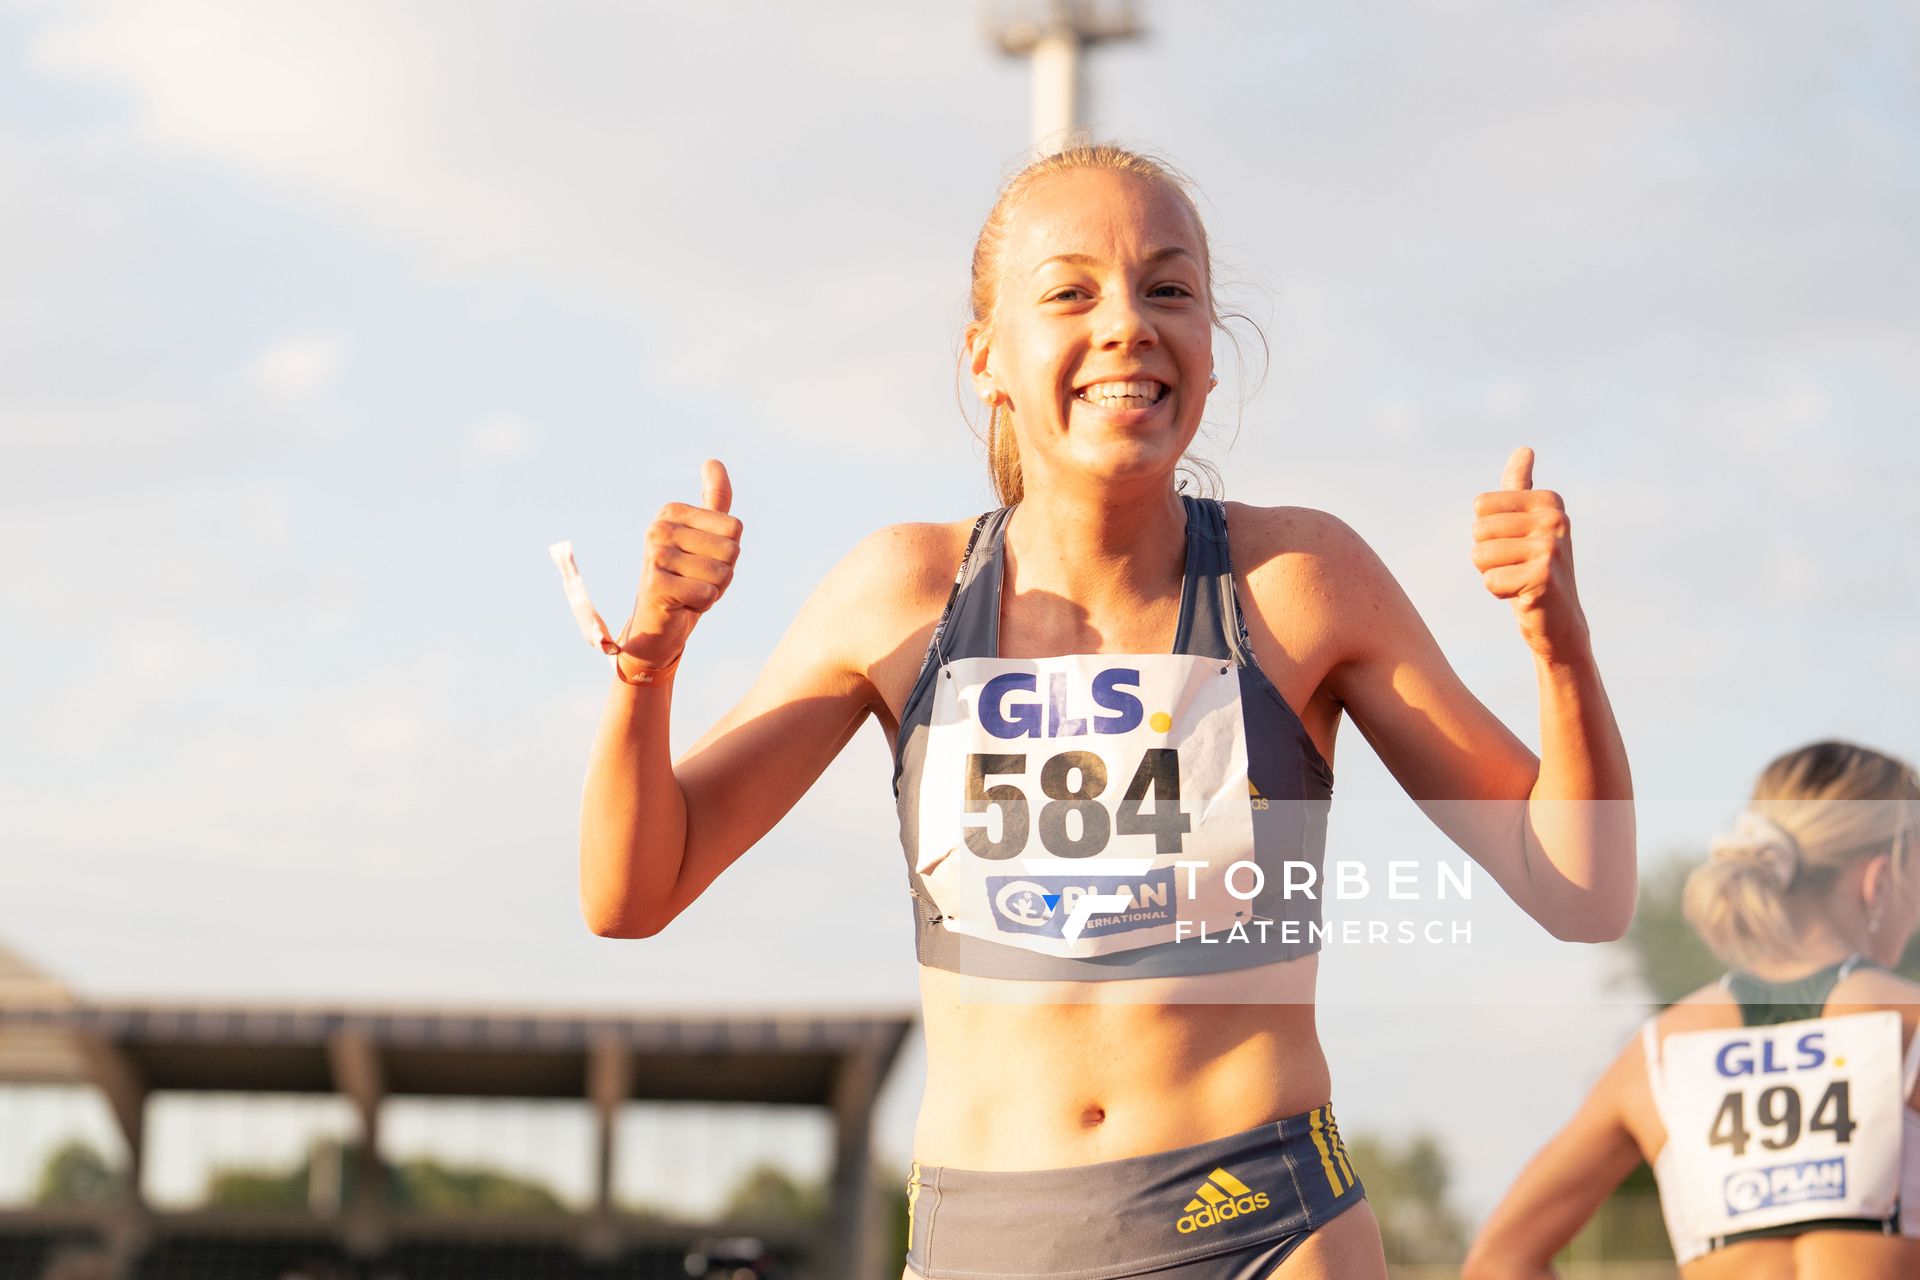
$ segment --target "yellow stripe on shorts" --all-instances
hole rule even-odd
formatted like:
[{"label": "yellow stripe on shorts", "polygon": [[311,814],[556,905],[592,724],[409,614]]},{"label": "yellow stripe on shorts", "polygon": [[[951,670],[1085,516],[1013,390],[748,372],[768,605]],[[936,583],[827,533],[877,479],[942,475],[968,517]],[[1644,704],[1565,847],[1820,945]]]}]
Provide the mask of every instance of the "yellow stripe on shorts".
[{"label": "yellow stripe on shorts", "polygon": [[916,1160],[910,1163],[910,1174],[906,1188],[906,1195],[908,1206],[908,1240],[912,1242],[914,1211],[921,1187],[920,1176],[920,1168]]},{"label": "yellow stripe on shorts", "polygon": [[1327,1109],[1329,1130],[1332,1148],[1345,1175],[1349,1188],[1356,1183],[1357,1179],[1350,1164],[1345,1146],[1329,1104]]},{"label": "yellow stripe on shorts", "polygon": [[1319,1108],[1309,1113],[1311,1138],[1319,1154],[1323,1169],[1333,1194],[1337,1197],[1344,1191],[1339,1172],[1332,1156],[1323,1127],[1326,1108]]}]

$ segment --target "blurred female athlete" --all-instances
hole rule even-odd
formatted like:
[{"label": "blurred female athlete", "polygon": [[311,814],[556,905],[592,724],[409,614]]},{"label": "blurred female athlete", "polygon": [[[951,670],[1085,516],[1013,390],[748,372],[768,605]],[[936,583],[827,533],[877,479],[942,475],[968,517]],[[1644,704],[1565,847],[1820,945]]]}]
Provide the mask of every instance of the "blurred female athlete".
[{"label": "blurred female athlete", "polygon": [[1642,1158],[1652,1163],[1675,1256],[1686,1280],[1890,1279],[1920,1275],[1920,1036],[1920,986],[1891,972],[1920,918],[1915,842],[1920,836],[1920,776],[1902,762],[1848,743],[1822,742],[1786,754],[1765,768],[1738,823],[1687,882],[1684,905],[1691,924],[1733,971],[1657,1015],[1609,1068],[1574,1118],[1529,1165],[1487,1222],[1464,1269],[1468,1280],[1535,1280],[1552,1275],[1552,1260]]},{"label": "blurred female athlete", "polygon": [[1537,758],[1461,684],[1393,577],[1352,529],[1324,512],[1183,498],[1175,477],[1213,386],[1215,311],[1207,236],[1185,185],[1160,163],[1117,147],[1079,145],[1036,162],[1005,185],[975,246],[965,368],[992,413],[988,452],[1002,508],[976,520],[890,526],[859,544],[815,590],[746,697],[676,762],[668,754],[672,675],[694,626],[730,582],[742,537],[725,468],[708,461],[701,505],[668,504],[650,528],[637,606],[619,641],[606,634],[570,571],[577,612],[620,671],[594,744],[583,806],[581,881],[585,919],[603,937],[656,934],[784,816],[870,714],[890,737],[918,942],[930,1074],[915,1138],[908,1276],[1163,1277],[1196,1280],[1385,1276],[1379,1232],[1334,1124],[1312,1002],[1319,945],[1317,901],[1279,893],[1281,861],[1320,870],[1336,727],[1348,713],[1410,795],[1433,819],[1556,937],[1602,941],[1623,932],[1636,892],[1629,771],[1576,596],[1567,517],[1556,494],[1530,488],[1532,451],[1515,451],[1498,490],[1477,498],[1473,560],[1493,594],[1511,601],[1538,677],[1542,758]]}]

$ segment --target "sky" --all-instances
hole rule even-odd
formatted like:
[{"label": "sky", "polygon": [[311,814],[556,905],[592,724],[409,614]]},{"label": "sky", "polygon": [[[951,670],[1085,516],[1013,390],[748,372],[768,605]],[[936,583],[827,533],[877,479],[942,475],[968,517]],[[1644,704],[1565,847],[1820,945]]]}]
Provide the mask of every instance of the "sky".
[{"label": "sky", "polygon": [[[656,939],[599,940],[580,923],[575,880],[580,784],[609,673],[575,631],[545,547],[570,538],[604,613],[619,613],[637,582],[642,531],[662,502],[697,499],[700,460],[725,459],[746,530],[736,582],[697,631],[677,683],[675,739],[688,744],[741,693],[815,581],[868,531],[901,520],[955,520],[993,505],[955,368],[973,235],[1027,143],[1027,68],[991,48],[974,3],[713,5],[5,0],[0,29],[0,662],[0,937],[88,995],[583,1009],[913,1008],[918,988],[883,738],[868,726],[786,821]],[[1381,553],[1470,687],[1526,740],[1537,743],[1532,665],[1506,607],[1485,594],[1468,560],[1471,503],[1520,443],[1572,515],[1581,596],[1635,771],[1643,864],[1701,849],[1773,754],[1826,735],[1920,756],[1914,578],[1920,492],[1920,3],[1144,3],[1147,38],[1091,57],[1089,117],[1101,134],[1167,154],[1197,181],[1226,303],[1246,313],[1201,444],[1234,500],[1331,510]],[[1329,950],[1320,1022],[1347,1131],[1446,1137],[1463,1206],[1481,1213],[1643,1016],[1615,948],[1558,945],[1477,901],[1497,945],[1430,953]],[[1329,857],[1451,855],[1352,731],[1341,741]],[[904,1162],[925,1069],[915,1042],[882,1100],[880,1152]]]}]

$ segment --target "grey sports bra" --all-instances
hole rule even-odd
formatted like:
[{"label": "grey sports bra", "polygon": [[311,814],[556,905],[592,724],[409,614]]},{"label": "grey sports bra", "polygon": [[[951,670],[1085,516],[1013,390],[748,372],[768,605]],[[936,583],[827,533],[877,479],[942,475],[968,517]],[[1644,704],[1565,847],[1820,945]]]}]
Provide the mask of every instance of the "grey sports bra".
[{"label": "grey sports bra", "polygon": [[[991,511],[977,521],[944,611],[902,715],[895,751],[895,793],[916,924],[916,954],[921,965],[985,977],[1029,980],[1113,980],[1226,972],[1317,952],[1322,945],[1320,890],[1333,773],[1286,701],[1256,663],[1234,592],[1224,510],[1218,501],[1186,497],[1186,560],[1174,653],[1219,660],[1219,674],[1236,667],[1253,847],[1235,852],[1233,860],[1255,862],[1260,888],[1246,903],[1248,920],[1265,926],[1206,941],[1191,937],[1081,957],[1043,954],[1016,944],[946,927],[939,896],[919,870],[923,794],[953,794],[959,784],[949,779],[929,790],[928,746],[937,682],[960,659],[997,658],[1004,572],[1004,535],[1013,507]],[[1022,908],[1039,916],[1066,911],[1061,887],[1071,876],[1044,877],[1055,892],[1028,895]],[[1068,871],[1084,866],[1087,891],[1112,888],[1113,876],[1099,877],[1092,862],[1059,864]],[[1131,793],[1122,801],[1118,781],[1104,799],[1123,808],[1141,802]],[[975,855],[955,836],[949,858]],[[1307,863],[1311,873],[1295,867],[1290,892],[1283,863]],[[1093,721],[1094,733],[1123,720]],[[1063,715],[1056,691],[1050,715]],[[1065,883],[1066,899],[1081,887]]]}]

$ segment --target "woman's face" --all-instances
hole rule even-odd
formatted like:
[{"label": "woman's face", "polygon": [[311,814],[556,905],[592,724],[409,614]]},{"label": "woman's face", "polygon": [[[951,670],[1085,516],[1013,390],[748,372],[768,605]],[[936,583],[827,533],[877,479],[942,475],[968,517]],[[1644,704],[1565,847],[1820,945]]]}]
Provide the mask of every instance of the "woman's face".
[{"label": "woman's face", "polygon": [[997,302],[988,323],[969,335],[972,371],[983,396],[997,394],[1012,411],[1026,488],[1088,477],[1129,487],[1164,487],[1199,426],[1212,372],[1211,304],[1198,232],[1181,201],[1162,184],[1110,171],[1084,170],[1053,176],[1032,188],[1012,213],[1001,255]]}]

